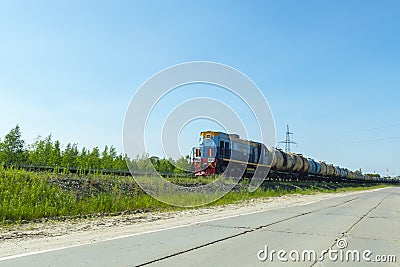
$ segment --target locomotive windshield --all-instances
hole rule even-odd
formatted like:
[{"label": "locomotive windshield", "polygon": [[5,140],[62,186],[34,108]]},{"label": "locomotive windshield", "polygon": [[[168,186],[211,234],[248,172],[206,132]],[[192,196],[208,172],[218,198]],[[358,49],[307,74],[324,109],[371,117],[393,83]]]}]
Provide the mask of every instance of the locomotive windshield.
[{"label": "locomotive windshield", "polygon": [[216,155],[216,145],[212,139],[204,139],[202,144],[201,147],[201,156],[204,157],[209,157],[209,158],[217,156]]}]

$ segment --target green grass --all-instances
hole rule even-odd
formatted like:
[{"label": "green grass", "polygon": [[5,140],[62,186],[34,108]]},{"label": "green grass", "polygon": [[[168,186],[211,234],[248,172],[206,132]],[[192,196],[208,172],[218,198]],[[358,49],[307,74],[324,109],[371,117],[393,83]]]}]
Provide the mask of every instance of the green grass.
[{"label": "green grass", "polygon": [[23,170],[0,169],[0,222],[4,223],[11,222],[19,222],[22,220],[33,220],[43,218],[54,218],[64,216],[70,216],[101,213],[112,213],[125,210],[154,209],[155,207],[163,209],[168,207],[167,205],[159,202],[148,195],[138,192],[137,197],[130,195],[121,193],[117,186],[112,192],[93,192],[84,197],[78,197],[77,193],[73,191],[63,190],[58,186],[48,183],[53,174],[47,173],[41,173],[27,172]]},{"label": "green grass", "polygon": [[[63,175],[51,173],[39,173],[16,169],[8,169],[0,168],[0,223],[4,225],[47,218],[55,219],[66,217],[99,214],[110,214],[125,211],[148,210],[158,210],[162,211],[182,209],[182,208],[170,206],[155,199],[143,192],[131,177],[119,177],[103,175],[81,177],[72,175]],[[365,190],[366,186],[342,185],[320,185],[316,183],[305,183],[273,182],[269,181],[264,183],[262,187],[253,192],[248,192],[247,187],[248,182],[244,181],[241,186],[208,205],[222,205],[239,202],[250,199],[284,195],[285,194],[313,194],[317,192],[339,192],[351,190]],[[204,195],[196,193],[181,195],[167,195],[168,199],[172,201],[179,200],[189,206],[195,205],[203,201]],[[171,182],[182,185],[193,184],[207,184],[213,181],[216,177],[209,178],[169,178]],[[62,180],[69,181],[73,180],[80,186],[79,190],[70,185],[66,187],[61,182]],[[368,189],[383,187],[384,185],[368,186]],[[211,194],[206,197],[213,198],[216,196]]]}]

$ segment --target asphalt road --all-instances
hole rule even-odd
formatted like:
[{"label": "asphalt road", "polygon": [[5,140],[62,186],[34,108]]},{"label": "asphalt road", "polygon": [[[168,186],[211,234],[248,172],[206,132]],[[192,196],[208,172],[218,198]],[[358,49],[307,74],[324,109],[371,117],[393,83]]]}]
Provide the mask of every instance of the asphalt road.
[{"label": "asphalt road", "polygon": [[[290,265],[305,266],[334,266],[339,265],[400,266],[400,188],[387,188],[381,190],[334,198],[305,205],[259,212],[233,217],[209,221],[133,235],[87,245],[72,247],[29,255],[22,255],[6,258],[0,258],[0,266],[136,266],[140,265],[157,266],[286,266]],[[382,263],[376,260],[395,261]],[[358,263],[357,256],[361,257]]]}]

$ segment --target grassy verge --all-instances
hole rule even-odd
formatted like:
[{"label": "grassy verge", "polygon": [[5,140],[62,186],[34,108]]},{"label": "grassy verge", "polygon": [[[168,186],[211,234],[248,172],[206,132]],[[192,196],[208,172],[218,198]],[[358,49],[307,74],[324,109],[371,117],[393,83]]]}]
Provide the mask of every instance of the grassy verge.
[{"label": "grassy verge", "polygon": [[[156,200],[142,191],[132,178],[108,176],[84,177],[60,175],[61,174],[28,172],[23,170],[0,168],[0,224],[6,225],[11,223],[38,220],[45,218],[59,218],[84,215],[117,213],[122,211],[153,210],[167,211],[181,208],[173,207]],[[384,187],[383,185],[356,186],[352,184],[323,184],[305,182],[301,183],[275,182],[268,181],[254,192],[247,192],[247,182],[245,181],[223,197],[208,205],[221,205],[240,202],[249,199],[297,193],[302,194],[313,194],[317,192],[338,192],[352,190],[361,190]],[[174,182],[182,185],[195,184],[208,184],[214,177],[209,179],[205,178],[198,179],[194,178],[175,178]],[[195,204],[200,196],[196,194],[170,196],[178,198],[185,198],[188,204]]]}]

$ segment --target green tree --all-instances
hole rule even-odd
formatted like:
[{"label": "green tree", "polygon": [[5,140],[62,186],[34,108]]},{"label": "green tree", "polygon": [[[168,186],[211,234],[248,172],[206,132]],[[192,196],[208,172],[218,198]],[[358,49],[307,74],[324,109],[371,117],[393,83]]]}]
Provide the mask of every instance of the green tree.
[{"label": "green tree", "polygon": [[177,172],[183,172],[191,170],[190,156],[188,155],[185,157],[181,156],[176,162],[176,167],[174,171]]},{"label": "green tree", "polygon": [[12,128],[8,134],[5,137],[4,141],[0,145],[0,161],[10,164],[27,164],[27,156],[25,148],[25,142],[22,138],[21,130],[18,124],[16,127]]},{"label": "green tree", "polygon": [[104,169],[112,169],[114,168],[113,164],[116,157],[117,155],[116,150],[112,145],[109,150],[107,146],[106,145],[102,153],[102,157],[101,162],[102,160],[101,167]]},{"label": "green tree", "polygon": [[168,159],[162,158],[164,159],[159,160],[158,169],[155,169],[159,172],[164,173],[171,173],[175,171],[175,163],[172,158]]},{"label": "green tree", "polygon": [[[15,128],[11,129],[2,142],[0,141],[0,164],[30,164],[40,166],[46,166],[55,167],[57,166],[70,168],[103,169],[128,170],[128,161],[135,169],[150,170],[151,166],[147,159],[149,155],[143,155],[133,160],[124,154],[117,154],[117,149],[113,146],[106,146],[101,153],[97,146],[90,151],[84,148],[80,152],[76,143],[68,143],[63,151],[59,140],[53,142],[51,134],[44,138],[38,136],[33,143],[29,145],[25,150],[25,143],[21,136],[21,131],[18,125]],[[171,168],[165,164],[165,169]]]},{"label": "green tree", "polygon": [[81,152],[77,160],[77,167],[85,168],[89,168],[90,165],[88,155],[89,152],[85,149],[87,148],[82,148]]},{"label": "green tree", "polygon": [[53,150],[52,136],[50,135],[45,138],[46,139],[41,140],[39,135],[33,144],[29,146],[29,163],[35,165],[47,166],[50,165],[56,165],[52,163],[51,162],[51,158]]},{"label": "green tree", "polygon": [[49,165],[54,166],[60,166],[61,164],[61,158],[62,160],[61,153],[61,146],[59,141],[57,139],[54,143],[53,149],[52,149],[50,154]]},{"label": "green tree", "polygon": [[160,158],[156,156],[153,156],[149,158],[150,161],[155,169],[158,170],[160,169]]},{"label": "green tree", "polygon": [[127,155],[123,156],[125,155],[119,154],[115,159],[113,163],[113,169],[120,170],[128,170],[127,161],[132,162],[128,157]]},{"label": "green tree", "polygon": [[68,143],[65,150],[63,151],[62,156],[61,162],[63,167],[77,167],[77,161],[79,154],[78,147],[77,149],[77,145],[75,142],[74,144]]},{"label": "green tree", "polygon": [[100,151],[98,147],[94,147],[91,152],[90,152],[88,156],[89,162],[89,167],[93,169],[100,169],[101,167]]},{"label": "green tree", "polygon": [[153,170],[152,169],[152,163],[147,159],[149,159],[149,155],[145,153],[141,155],[138,155],[134,161],[130,161],[132,162],[132,166],[136,169],[134,170],[147,171]]}]

